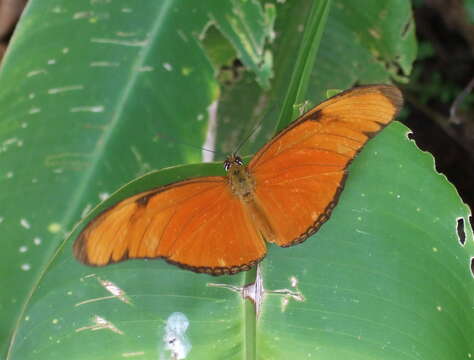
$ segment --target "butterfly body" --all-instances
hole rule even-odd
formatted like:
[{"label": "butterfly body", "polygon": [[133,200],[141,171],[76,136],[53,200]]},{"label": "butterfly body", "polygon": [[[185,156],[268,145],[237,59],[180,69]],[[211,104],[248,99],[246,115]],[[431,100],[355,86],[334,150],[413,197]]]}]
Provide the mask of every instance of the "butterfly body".
[{"label": "butterfly body", "polygon": [[348,166],[366,143],[394,118],[403,103],[399,89],[389,85],[370,85],[348,90],[325,101],[294,121],[272,139],[245,165],[239,157],[232,155],[225,160],[226,176],[197,177],[163,186],[129,197],[103,212],[87,224],[74,243],[73,252],[78,260],[92,266],[102,266],[132,258],[163,258],[171,263],[192,271],[214,275],[232,274],[249,269],[264,258],[267,252],[266,241],[282,247],[288,247],[302,242],[317,231],[323,223],[327,221],[338,201],[346,179]]},{"label": "butterfly body", "polygon": [[227,177],[230,187],[232,194],[240,199],[245,202],[252,201],[253,199],[255,187],[255,180],[253,176],[249,171],[247,167],[243,163],[240,157],[233,155],[227,158],[224,163],[224,167],[227,172]]}]

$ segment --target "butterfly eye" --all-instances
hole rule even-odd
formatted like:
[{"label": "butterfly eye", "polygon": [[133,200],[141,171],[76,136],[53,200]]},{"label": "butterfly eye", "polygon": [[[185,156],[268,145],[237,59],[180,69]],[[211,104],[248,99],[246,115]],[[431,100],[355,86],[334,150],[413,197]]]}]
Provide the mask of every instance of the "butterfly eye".
[{"label": "butterfly eye", "polygon": [[225,160],[224,163],[224,167],[225,171],[228,171],[230,167],[231,163],[229,160]]},{"label": "butterfly eye", "polygon": [[243,162],[241,158],[240,157],[236,157],[235,160],[235,162],[239,165],[243,165]]}]

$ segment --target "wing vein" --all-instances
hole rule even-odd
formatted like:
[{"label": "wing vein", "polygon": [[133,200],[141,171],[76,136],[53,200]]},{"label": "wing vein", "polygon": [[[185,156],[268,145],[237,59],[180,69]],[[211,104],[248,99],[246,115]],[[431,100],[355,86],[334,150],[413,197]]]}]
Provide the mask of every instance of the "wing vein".
[{"label": "wing vein", "polygon": [[[319,178],[320,176],[338,174],[344,173],[344,171],[338,171],[336,172],[319,173],[317,174],[307,175],[300,177],[294,177],[290,179],[284,179],[283,182],[288,183],[295,181],[298,181],[307,179],[311,179],[316,182],[325,182],[328,180],[323,178]],[[272,186],[281,186],[277,184],[279,183],[268,184],[263,183],[259,186],[265,187]],[[267,180],[271,180],[279,177],[280,173],[270,178],[265,179]]]},{"label": "wing vein", "polygon": [[[273,160],[281,155],[293,150],[293,148],[299,144],[300,143],[314,136],[315,135],[312,135],[305,138],[300,141],[292,143],[292,145],[288,147],[269,158],[259,163],[258,165],[261,166],[269,161]],[[339,152],[334,150],[321,148],[319,147],[312,147],[308,146],[306,147],[302,147],[298,149],[311,149],[324,151],[329,153],[333,153],[347,158],[352,158],[352,157]],[[348,144],[343,144],[349,149],[354,151],[358,151],[359,148],[353,148],[347,145]],[[317,134],[320,135],[326,135],[324,134]]]},{"label": "wing vein", "polygon": [[[220,202],[222,197],[225,193],[223,192],[220,197],[216,198],[213,202],[206,207],[197,209],[191,214],[193,215],[188,216],[187,220],[182,226],[181,230],[176,236],[175,241],[177,241],[182,235],[182,234],[186,228],[196,217],[200,215],[202,216],[203,213],[207,213],[209,209],[214,207],[216,203]],[[204,226],[204,224],[199,224],[199,228],[200,227]],[[174,247],[174,242],[173,245]]]}]

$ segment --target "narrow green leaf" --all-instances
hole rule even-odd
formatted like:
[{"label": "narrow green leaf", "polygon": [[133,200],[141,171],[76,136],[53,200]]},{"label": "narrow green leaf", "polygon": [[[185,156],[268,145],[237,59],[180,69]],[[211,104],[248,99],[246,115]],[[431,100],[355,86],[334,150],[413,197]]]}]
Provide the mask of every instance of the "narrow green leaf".
[{"label": "narrow green leaf", "polygon": [[299,110],[295,105],[304,101],[309,83],[311,73],[313,69],[316,56],[325,26],[327,17],[331,6],[331,0],[314,2],[310,12],[309,12],[296,62],[294,68],[279,118],[277,130],[284,128],[288,123],[299,115]]}]

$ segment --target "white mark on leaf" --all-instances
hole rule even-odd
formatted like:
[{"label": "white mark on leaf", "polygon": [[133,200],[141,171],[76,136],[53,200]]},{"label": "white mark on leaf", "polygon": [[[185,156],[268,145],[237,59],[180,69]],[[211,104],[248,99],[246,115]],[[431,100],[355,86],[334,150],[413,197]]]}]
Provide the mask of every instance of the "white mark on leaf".
[{"label": "white mark on leaf", "polygon": [[91,204],[87,204],[85,208],[84,209],[81,214],[81,218],[82,218],[86,217],[88,213],[89,213],[92,208],[92,205]]},{"label": "white mark on leaf", "polygon": [[30,223],[24,218],[23,218],[21,219],[20,220],[20,225],[24,228],[26,229],[30,229],[31,227]]},{"label": "white mark on leaf", "polygon": [[94,43],[110,44],[115,45],[125,46],[136,47],[143,47],[147,45],[148,44],[148,40],[125,40],[121,39],[103,38],[92,38],[90,41]]},{"label": "white mark on leaf", "polygon": [[101,201],[103,201],[109,198],[110,196],[110,194],[106,192],[103,192],[99,194],[99,197]]},{"label": "white mark on leaf", "polygon": [[74,107],[70,109],[70,112],[91,112],[96,113],[103,112],[105,108],[105,107],[100,105],[98,106],[88,106]]},{"label": "white mark on leaf", "polygon": [[101,61],[93,61],[95,62],[91,62],[90,65],[92,67],[117,67],[121,64],[117,62]]},{"label": "white mark on leaf", "polygon": [[109,321],[105,319],[105,318],[98,315],[95,315],[92,319],[92,321],[93,325],[86,326],[84,327],[78,328],[74,331],[79,332],[89,330],[94,331],[107,329],[117,334],[121,335],[125,334],[113,324]]},{"label": "white mark on leaf", "polygon": [[189,320],[183,313],[179,312],[173,312],[168,318],[165,327],[165,334],[163,338],[164,345],[166,350],[170,351],[173,359],[180,360],[185,359],[191,350],[192,346],[189,340],[185,334],[189,326]]},{"label": "white mark on leaf", "polygon": [[93,14],[93,12],[89,11],[80,11],[82,12],[77,12],[73,15],[73,19],[78,20],[76,19],[81,19],[91,17]]},{"label": "white mark on leaf", "polygon": [[70,85],[72,86],[68,86],[57,88],[52,88],[48,90],[48,94],[56,94],[70,91],[83,90],[85,86],[81,85]]},{"label": "white mark on leaf", "polygon": [[118,31],[120,32],[116,32],[116,35],[122,37],[130,37],[135,36],[138,34],[135,32],[124,32]]},{"label": "white mark on leaf", "polygon": [[43,69],[39,69],[37,70],[33,70],[27,73],[27,77],[30,77],[42,74],[46,74],[47,72],[47,71]]},{"label": "white mark on leaf", "polygon": [[145,355],[145,352],[143,351],[139,351],[137,352],[132,352],[122,353],[121,356],[126,358],[128,357],[132,357],[141,356]]},{"label": "white mark on leaf", "polygon": [[137,68],[137,71],[140,72],[150,72],[154,70],[154,67],[150,66],[144,66]]},{"label": "white mark on leaf", "polygon": [[100,285],[108,292],[113,296],[104,296],[85,300],[75,304],[76,307],[79,306],[90,303],[100,301],[111,299],[118,299],[123,302],[127,304],[131,305],[132,303],[126,294],[124,290],[117,285],[111,281],[102,279],[94,274],[89,275],[85,278],[96,278]]}]

